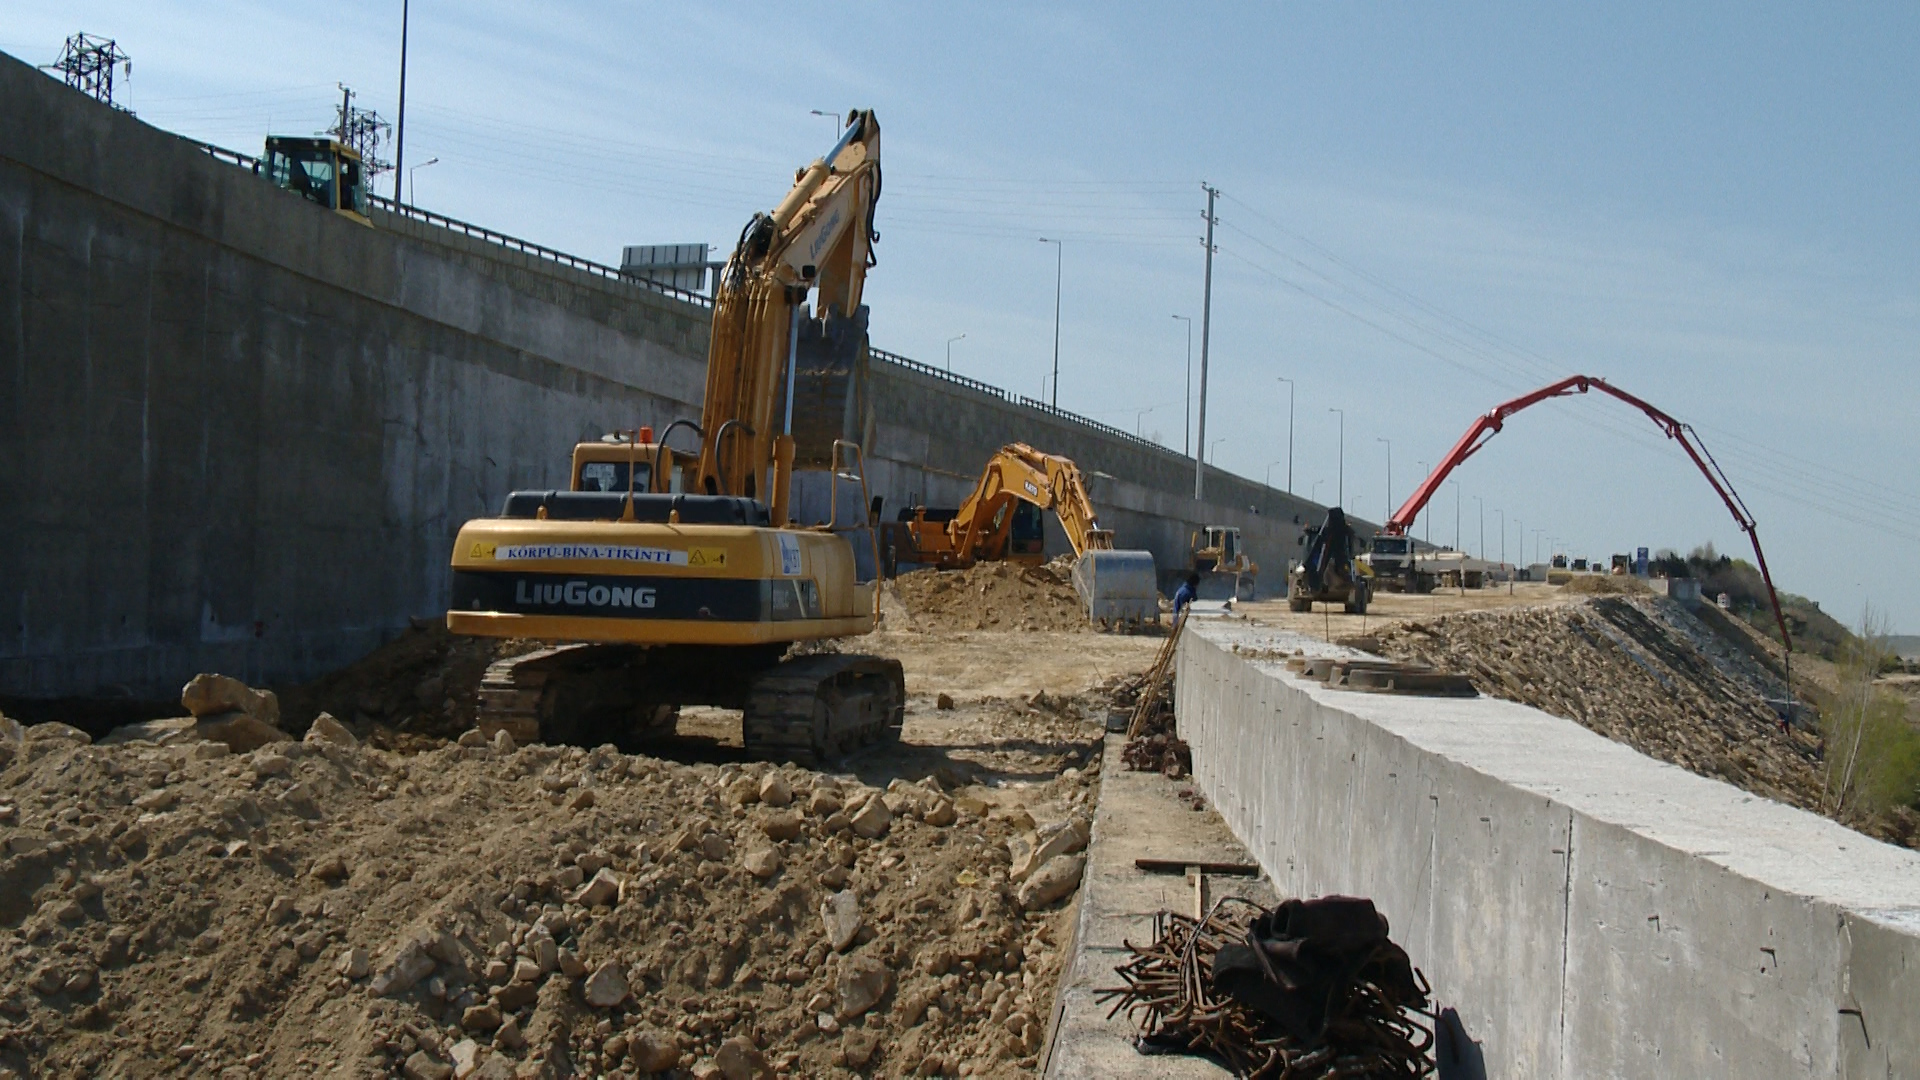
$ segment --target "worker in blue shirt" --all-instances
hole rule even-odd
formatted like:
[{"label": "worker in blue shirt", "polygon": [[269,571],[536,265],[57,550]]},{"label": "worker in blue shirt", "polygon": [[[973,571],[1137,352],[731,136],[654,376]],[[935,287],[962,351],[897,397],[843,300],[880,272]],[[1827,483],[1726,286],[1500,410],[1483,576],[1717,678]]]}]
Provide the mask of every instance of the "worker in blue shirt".
[{"label": "worker in blue shirt", "polygon": [[1197,573],[1191,573],[1175,593],[1172,603],[1173,616],[1177,619],[1184,608],[1191,604],[1197,597],[1199,578]]}]

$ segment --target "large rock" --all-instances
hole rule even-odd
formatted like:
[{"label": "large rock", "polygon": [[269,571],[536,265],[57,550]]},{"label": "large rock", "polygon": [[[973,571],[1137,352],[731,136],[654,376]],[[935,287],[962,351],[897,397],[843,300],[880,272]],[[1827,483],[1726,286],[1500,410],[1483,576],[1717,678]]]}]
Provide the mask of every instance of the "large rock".
[{"label": "large rock", "polygon": [[743,867],[754,877],[763,881],[772,877],[781,869],[781,857],[778,849],[764,848],[749,852],[743,860]]},{"label": "large rock", "polygon": [[321,712],[310,726],[305,736],[305,741],[309,743],[325,743],[350,748],[358,746],[358,740],[344,725],[329,713]]},{"label": "large rock", "polygon": [[851,826],[856,834],[867,839],[877,839],[887,833],[893,815],[882,796],[876,795],[869,798],[865,803],[851,818]]},{"label": "large rock", "polygon": [[735,1036],[724,1041],[715,1055],[714,1063],[725,1080],[760,1080],[773,1074],[764,1055],[753,1043],[743,1036]]},{"label": "large rock", "polygon": [[181,703],[194,717],[203,718],[231,712],[242,712],[266,724],[277,727],[280,716],[277,696],[270,691],[255,690],[239,680],[223,675],[203,673],[195,676],[183,689]]},{"label": "large rock", "polygon": [[769,773],[759,784],[759,800],[764,804],[775,808],[786,807],[792,800],[792,790],[788,780],[780,773],[776,771]]},{"label": "large rock", "polygon": [[597,1008],[612,1008],[626,999],[631,991],[625,972],[617,961],[607,960],[586,981],[584,992],[587,1003]]},{"label": "large rock", "polygon": [[374,978],[369,987],[374,996],[397,996],[404,993],[435,970],[435,961],[428,955],[420,941],[415,940],[403,945]]},{"label": "large rock", "polygon": [[762,831],[771,839],[777,841],[789,841],[797,838],[804,830],[805,822],[798,814],[790,811],[784,811],[770,815],[761,825]]},{"label": "large rock", "polygon": [[588,907],[611,906],[617,901],[620,888],[620,879],[608,869],[602,867],[595,874],[574,896],[572,902]]},{"label": "large rock", "polygon": [[1020,885],[1016,897],[1022,908],[1029,911],[1044,907],[1074,892],[1078,887],[1084,871],[1086,859],[1083,854],[1057,856],[1049,860]]},{"label": "large rock", "polygon": [[244,711],[235,710],[201,717],[192,730],[198,738],[226,744],[236,754],[248,753],[275,742],[291,741],[291,737],[276,727]]},{"label": "large rock", "polygon": [[628,1051],[630,1062],[642,1073],[664,1073],[680,1066],[682,1053],[673,1037],[664,1031],[644,1030],[628,1037]]},{"label": "large rock", "polygon": [[118,745],[136,742],[170,745],[191,742],[198,738],[194,730],[198,721],[190,716],[186,717],[159,719],[125,725],[115,728],[98,741],[100,745]]},{"label": "large rock", "polygon": [[891,981],[891,971],[875,957],[855,956],[847,959],[842,965],[836,986],[839,1019],[845,1020],[860,1016],[872,1008],[885,994]]},{"label": "large rock", "polygon": [[863,920],[857,896],[849,890],[842,890],[828,897],[821,905],[820,912],[830,945],[836,951],[844,951],[852,944],[863,924]]},{"label": "large rock", "polygon": [[1054,858],[1083,850],[1087,845],[1090,831],[1082,820],[1074,819],[1041,827],[1033,836],[1009,845],[1015,860],[1009,879],[1015,882],[1022,881],[1042,865]]}]

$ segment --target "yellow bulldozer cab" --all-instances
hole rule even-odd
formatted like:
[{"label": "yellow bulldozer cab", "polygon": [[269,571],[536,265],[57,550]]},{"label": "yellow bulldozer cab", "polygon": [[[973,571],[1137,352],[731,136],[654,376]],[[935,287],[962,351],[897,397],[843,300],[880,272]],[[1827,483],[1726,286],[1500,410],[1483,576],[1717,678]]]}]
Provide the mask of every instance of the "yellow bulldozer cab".
[{"label": "yellow bulldozer cab", "polygon": [[369,226],[367,180],[360,154],[331,137],[267,137],[263,166],[266,176],[275,186],[294,193]]}]

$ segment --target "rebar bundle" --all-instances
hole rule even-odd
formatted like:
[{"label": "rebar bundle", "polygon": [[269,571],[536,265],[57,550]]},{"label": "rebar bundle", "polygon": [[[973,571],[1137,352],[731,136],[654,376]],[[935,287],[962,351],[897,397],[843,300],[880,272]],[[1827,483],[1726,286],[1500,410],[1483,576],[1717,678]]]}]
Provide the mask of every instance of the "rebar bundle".
[{"label": "rebar bundle", "polygon": [[[1387,1078],[1413,1080],[1432,1074],[1433,1020],[1424,976],[1406,964],[1405,954],[1385,939],[1359,961],[1351,977],[1334,980],[1323,1011],[1306,1032],[1247,1002],[1247,995],[1221,991],[1214,967],[1222,949],[1241,946],[1260,950],[1255,930],[1274,914],[1242,898],[1226,897],[1215,903],[1202,921],[1164,910],[1155,916],[1155,941],[1144,947],[1126,943],[1134,959],[1115,968],[1126,986],[1097,991],[1099,1002],[1115,1001],[1109,1018],[1124,1010],[1139,1029],[1138,1044],[1144,1052],[1193,1052],[1215,1057],[1240,1077],[1264,1080],[1326,1080],[1330,1078]],[[1290,972],[1276,972],[1272,959],[1263,953],[1260,963],[1276,987],[1299,988]]]}]

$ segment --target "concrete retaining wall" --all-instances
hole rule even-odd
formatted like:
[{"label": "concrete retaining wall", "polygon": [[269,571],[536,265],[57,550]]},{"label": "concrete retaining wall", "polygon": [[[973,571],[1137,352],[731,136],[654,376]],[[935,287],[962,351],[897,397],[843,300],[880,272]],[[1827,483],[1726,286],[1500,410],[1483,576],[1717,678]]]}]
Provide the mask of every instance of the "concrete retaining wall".
[{"label": "concrete retaining wall", "polygon": [[1920,1075],[1920,875],[1920,854],[1877,842],[1823,819],[1654,761],[1573,723],[1507,701],[1404,698],[1332,690],[1285,673],[1283,659],[1297,649],[1326,654],[1331,646],[1237,624],[1195,623],[1180,645],[1177,706],[1182,735],[1194,746],[1195,780],[1283,891],[1293,895],[1349,894],[1373,897],[1449,1014],[1442,1075],[1506,1077],[1879,1077]]},{"label": "concrete retaining wall", "polygon": [[[444,611],[449,544],[464,519],[492,512],[514,487],[564,486],[570,445],[610,430],[698,415],[711,314],[703,306],[431,223],[378,213],[370,229],[307,202],[0,55],[0,695],[165,697],[200,669],[271,683],[300,680],[358,657],[409,620]],[[875,359],[868,438],[870,479],[891,512],[915,498],[956,504],[994,448],[1017,439],[1072,457],[1095,476],[1094,493],[1122,546],[1148,547],[1167,569],[1183,564],[1189,530],[1203,522],[1241,525],[1271,584],[1319,508],[1215,471],[1207,505],[1191,500],[1191,462],[1174,453],[905,364]]]}]

